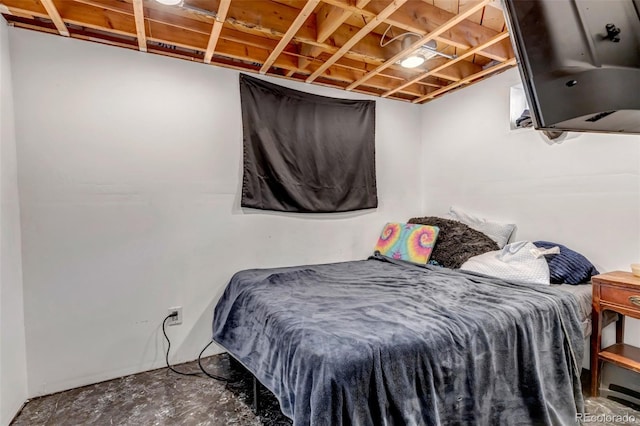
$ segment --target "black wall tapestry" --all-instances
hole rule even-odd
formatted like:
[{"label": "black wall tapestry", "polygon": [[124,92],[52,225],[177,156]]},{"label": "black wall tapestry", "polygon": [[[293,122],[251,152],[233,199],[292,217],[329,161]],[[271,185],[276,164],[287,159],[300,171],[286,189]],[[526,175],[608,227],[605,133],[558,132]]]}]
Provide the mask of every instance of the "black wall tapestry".
[{"label": "black wall tapestry", "polygon": [[292,212],[341,212],[377,207],[377,196],[375,170],[375,101],[346,100],[314,95],[283,87],[241,74],[240,83],[243,129],[244,164],[241,206],[251,208]]}]

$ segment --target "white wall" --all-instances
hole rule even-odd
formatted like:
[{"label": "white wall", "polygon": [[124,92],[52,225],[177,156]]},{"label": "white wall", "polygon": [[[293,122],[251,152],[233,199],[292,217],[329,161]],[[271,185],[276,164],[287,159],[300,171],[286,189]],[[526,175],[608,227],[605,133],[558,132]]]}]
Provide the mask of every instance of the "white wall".
[{"label": "white wall", "polygon": [[[379,209],[369,211],[327,215],[270,214],[239,209],[242,143],[238,72],[210,66],[12,28],[10,35],[14,85],[23,235],[24,288],[30,397],[164,365],[159,327],[168,307],[184,306],[184,325],[168,328],[178,355],[171,356],[173,362],[192,360],[209,340],[213,306],[231,275],[240,269],[361,259],[369,255],[383,224],[389,220],[402,220],[421,212],[421,188],[416,173],[420,165],[420,107],[377,98],[376,144]],[[272,80],[283,85],[330,96],[360,98],[364,96],[319,87]]]},{"label": "white wall", "polygon": [[1,193],[0,224],[0,425],[7,425],[27,398],[27,386],[25,340],[25,328],[23,308],[23,294],[21,254],[20,216],[17,177],[16,148],[9,46],[7,26],[4,20],[0,19],[0,175]]},{"label": "white wall", "polygon": [[[513,70],[421,107],[377,98],[377,166],[380,203],[378,210],[332,215],[300,215],[244,211],[239,208],[242,141],[237,72],[210,66],[17,29],[9,30],[13,74],[22,224],[25,320],[27,335],[28,395],[35,396],[162,366],[164,345],[159,327],[168,307],[180,305],[184,307],[184,325],[168,329],[177,351],[172,357],[173,363],[193,359],[209,339],[212,309],[231,275],[239,269],[359,259],[367,256],[383,223],[420,214],[443,214],[451,204],[491,217],[518,223],[517,239],[550,239],[584,252],[601,270],[625,269],[640,258],[640,137],[612,135],[578,135],[558,145],[548,145],[536,131],[510,131],[508,123],[509,87],[520,80]],[[273,79],[279,84],[329,96],[361,98],[365,96]],[[637,323],[629,324],[627,339],[640,345]],[[5,305],[3,291],[2,313],[4,325]],[[3,135],[3,182],[5,172]]]},{"label": "white wall", "polygon": [[[533,129],[509,131],[509,88],[521,82],[518,71],[514,69],[427,104],[422,108],[424,212],[431,214],[444,214],[451,204],[483,216],[517,224],[516,240],[547,240],[563,244],[586,255],[602,272],[616,269],[629,270],[629,263],[640,262],[640,136],[601,134],[572,134],[560,144],[549,145],[544,137]],[[629,319],[625,340],[640,346],[640,329],[638,321]]]}]

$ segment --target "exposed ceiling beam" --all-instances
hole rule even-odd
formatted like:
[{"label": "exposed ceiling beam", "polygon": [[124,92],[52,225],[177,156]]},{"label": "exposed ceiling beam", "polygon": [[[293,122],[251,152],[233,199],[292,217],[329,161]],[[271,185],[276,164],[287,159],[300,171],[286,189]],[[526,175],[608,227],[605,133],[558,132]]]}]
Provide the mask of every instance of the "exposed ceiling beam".
[{"label": "exposed ceiling beam", "polygon": [[[150,0],[0,0],[6,7],[5,17],[10,24],[51,33],[61,33],[61,28],[71,37],[195,61],[204,61],[231,68],[289,78],[344,89],[360,79],[366,80],[362,85],[350,90],[407,101],[429,98],[464,85],[471,84],[498,70],[485,71],[481,67],[491,59],[502,62],[514,56],[500,20],[501,11],[491,8],[493,24],[484,26],[485,7],[442,32],[444,24],[451,24],[456,13],[476,4],[480,0],[436,0],[436,4],[448,10],[434,6],[430,0],[312,0],[313,2],[297,0],[186,0],[186,7],[169,7]],[[387,27],[386,23],[394,25],[393,36],[408,30],[417,33],[410,41],[430,36],[437,40],[443,52],[460,54],[457,59],[449,61],[441,57],[430,59],[420,68],[406,69],[390,61],[402,50],[401,43],[392,43],[384,48],[380,46],[381,35]],[[459,2],[464,3],[454,8],[446,5]]]},{"label": "exposed ceiling beam", "polygon": [[[330,79],[343,82],[345,86],[364,73],[354,70],[347,70],[332,66],[326,72],[322,77],[324,79]],[[419,97],[427,94],[430,90],[434,90],[434,88],[424,86],[414,85],[404,89],[400,93],[410,94],[415,97]],[[392,81],[387,77],[377,76],[376,78],[369,81],[367,85],[369,88],[373,88],[384,91]],[[300,71],[301,74],[308,75],[319,67],[321,64],[312,63],[307,70]]]},{"label": "exposed ceiling beam", "polygon": [[[261,1],[244,0],[240,2],[232,2],[223,29],[234,29],[247,35],[247,37],[258,36],[277,41],[287,29],[286,20],[295,18],[291,11],[298,11],[282,4],[274,3],[265,0]],[[92,28],[113,32],[128,26],[125,15],[132,16],[132,10],[126,2],[119,0],[77,0],[64,2],[65,5],[74,4],[65,13],[65,22],[78,23],[83,21]],[[152,23],[169,25],[181,30],[173,32],[183,38],[188,34],[196,33],[210,35],[214,17],[193,12],[189,9],[168,7],[148,1],[145,5],[145,18],[148,25]],[[310,17],[293,39],[293,41],[321,48],[323,52],[335,53],[340,45],[344,44],[359,28],[343,25],[324,43],[317,43],[314,17]],[[379,44],[379,37],[375,35],[368,35],[349,52],[344,56],[377,65],[389,54]],[[33,0],[2,0],[14,13],[35,13]],[[264,16],[260,16],[260,10],[239,7],[238,3],[245,5],[257,3],[263,10]],[[190,46],[197,46],[200,50],[199,38],[194,34]],[[95,15],[95,8],[100,8],[106,20]],[[212,0],[214,8],[220,1]],[[265,9],[271,4],[271,10]],[[171,37],[166,41],[171,44]],[[221,37],[225,36],[223,31]]]},{"label": "exposed ceiling beam", "polygon": [[133,9],[136,27],[137,38],[139,49],[140,51],[145,52],[147,51],[146,31],[145,27],[144,14],[143,0],[133,0]]},{"label": "exposed ceiling beam", "polygon": [[265,74],[269,69],[283,50],[290,42],[304,23],[313,12],[320,0],[308,0],[307,2],[296,18],[292,23],[288,29],[283,35],[276,47],[269,56],[261,68],[259,73]]},{"label": "exposed ceiling beam", "polygon": [[214,53],[222,29],[230,6],[231,0],[221,0],[219,5],[217,14],[210,35],[205,53],[204,60],[205,63],[210,63]]},{"label": "exposed ceiling beam", "polygon": [[306,82],[309,83],[316,79],[320,75],[347,52],[357,43],[363,38],[371,32],[371,30],[380,24],[394,12],[400,8],[408,0],[394,0],[377,15],[344,44],[332,57],[319,68],[309,77],[307,78]]},{"label": "exposed ceiling beam", "polygon": [[[353,14],[352,10],[343,8],[325,3],[317,13],[316,15],[317,23],[317,41],[321,43],[325,42],[328,37],[332,34]],[[368,4],[372,0],[358,0],[356,6],[356,10],[360,10]]]},{"label": "exposed ceiling beam", "polygon": [[469,76],[457,82],[436,90],[412,101],[414,103],[420,103],[426,100],[434,98],[439,95],[445,93],[470,82],[495,72],[499,70],[504,68],[513,66],[517,64],[516,58],[511,58],[505,62],[497,64],[482,71]]},{"label": "exposed ceiling beam", "polygon": [[345,22],[352,12],[348,10],[335,6],[324,3],[316,15],[317,23],[317,41],[321,43],[325,42],[327,38]]},{"label": "exposed ceiling beam", "polygon": [[[240,43],[220,39],[217,54],[223,56],[236,59],[247,60],[257,63],[263,63],[268,56],[270,51],[269,49],[247,46]],[[315,62],[309,65],[309,69],[306,70],[297,68],[298,63],[296,57],[290,54],[285,52],[276,59],[274,66],[284,70],[291,71],[301,75],[308,75],[321,65]],[[345,85],[362,75],[366,70],[346,69],[334,65],[328,69],[324,78],[329,81],[331,80],[341,82]],[[386,76],[379,75],[367,82],[367,86],[383,90],[387,90],[393,83],[396,79]],[[401,91],[401,93],[409,94],[415,97],[427,94],[427,86],[411,86]]]},{"label": "exposed ceiling beam", "polygon": [[425,36],[412,43],[408,48],[404,49],[379,66],[373,71],[367,74],[347,87],[347,90],[351,90],[363,83],[381,71],[396,63],[400,59],[411,53],[424,44],[450,29],[467,18],[469,16],[481,9],[492,0],[483,0],[478,3],[461,14],[455,15],[450,19],[435,29]]},{"label": "exposed ceiling beam", "polygon": [[316,58],[323,53],[323,48],[316,46],[312,46],[301,42],[300,48],[300,52],[301,56],[299,58],[299,68],[304,69]]},{"label": "exposed ceiling beam", "polygon": [[40,0],[42,4],[46,10],[49,17],[56,27],[60,35],[64,36],[69,37],[69,32],[57,9],[52,0]]},{"label": "exposed ceiling beam", "polygon": [[[435,6],[425,1],[410,1],[402,9],[397,11],[384,21],[403,30],[423,35],[427,34],[452,18],[455,14]],[[435,38],[438,41],[457,48],[468,49],[482,43],[496,35],[499,32],[466,19],[447,32]],[[326,3],[331,4],[362,15],[368,18],[374,17],[383,7],[379,2],[372,2],[365,8],[359,11],[351,4],[350,0],[322,0]],[[513,56],[510,43],[495,45],[483,52],[483,56],[496,60],[503,61]]]},{"label": "exposed ceiling beam", "polygon": [[457,57],[410,80],[404,83],[399,86],[384,93],[381,97],[387,97],[400,90],[401,90],[410,85],[416,83],[429,76],[433,75],[446,68],[475,54],[492,45],[504,39],[509,37],[509,33],[505,31],[506,32],[501,33],[485,43],[469,50],[463,54]]},{"label": "exposed ceiling beam", "polygon": [[[156,5],[147,3],[145,7],[145,18],[148,29],[148,40],[182,47],[204,53],[211,29],[211,23],[214,19],[204,15],[199,15],[197,20],[163,12]],[[100,0],[100,4],[93,0],[76,0],[73,8],[65,12],[67,22],[84,26],[84,27],[136,38],[136,29],[132,9],[124,2],[117,0]],[[278,40],[262,36],[262,30],[256,35],[238,30],[243,26],[225,25],[222,29],[218,43],[223,39],[263,49],[274,50]],[[9,8],[12,13],[47,18],[46,11],[31,0],[3,0],[10,5]],[[341,67],[360,69],[364,71],[373,69],[377,65],[361,60],[360,56],[346,55],[334,64]],[[387,76],[397,76],[397,79],[406,79],[408,75],[415,74],[415,71],[394,66],[386,71]],[[303,51],[306,44],[302,44],[297,61],[311,61],[316,54],[308,55]],[[461,78],[451,69],[439,77],[452,81],[457,81]],[[102,16],[90,12],[98,5],[102,5]],[[284,50],[292,53],[296,50],[290,46]],[[335,52],[337,48],[327,45],[326,49],[331,49]],[[176,13],[187,13],[178,8]],[[307,67],[299,64],[298,68],[303,69]],[[313,50],[318,46],[309,46]],[[169,8],[172,12],[177,9]],[[247,56],[246,60],[253,60]]]}]

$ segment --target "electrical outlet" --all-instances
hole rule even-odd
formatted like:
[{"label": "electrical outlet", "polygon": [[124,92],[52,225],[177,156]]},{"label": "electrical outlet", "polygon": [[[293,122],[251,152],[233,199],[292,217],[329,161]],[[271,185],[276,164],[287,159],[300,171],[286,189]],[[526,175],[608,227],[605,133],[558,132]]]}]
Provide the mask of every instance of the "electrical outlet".
[{"label": "electrical outlet", "polygon": [[178,325],[182,324],[183,315],[181,306],[177,306],[179,307],[173,307],[168,309],[168,314],[177,313],[177,316],[172,317],[167,320],[167,325],[171,326],[172,325]]}]

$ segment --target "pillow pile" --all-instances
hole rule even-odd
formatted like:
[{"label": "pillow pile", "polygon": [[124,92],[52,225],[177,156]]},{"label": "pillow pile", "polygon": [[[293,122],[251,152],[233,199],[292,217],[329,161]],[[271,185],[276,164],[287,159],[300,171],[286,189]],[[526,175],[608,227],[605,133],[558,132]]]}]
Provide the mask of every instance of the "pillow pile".
[{"label": "pillow pile", "polygon": [[487,235],[497,243],[499,248],[503,248],[508,242],[515,228],[515,224],[507,224],[489,221],[483,218],[480,218],[465,212],[455,207],[450,207],[450,210],[447,216],[451,219],[459,221],[469,226],[474,229]]},{"label": "pillow pile", "polygon": [[454,220],[437,217],[418,217],[408,220],[413,224],[429,225],[439,228],[438,238],[431,254],[431,260],[436,262],[441,266],[454,269],[458,268],[470,258],[474,256],[499,249],[498,244],[486,235],[460,222]]},{"label": "pillow pile", "polygon": [[537,241],[532,243],[537,247],[546,249],[556,247],[560,247],[560,254],[545,255],[548,264],[550,272],[551,283],[555,283],[578,284],[588,282],[593,275],[600,274],[595,267],[585,256],[562,245],[546,241]]},{"label": "pillow pile", "polygon": [[431,254],[439,232],[439,228],[434,226],[426,226],[413,224],[395,223],[387,223],[384,228],[374,250],[385,256],[397,259],[425,265],[429,260]]}]

